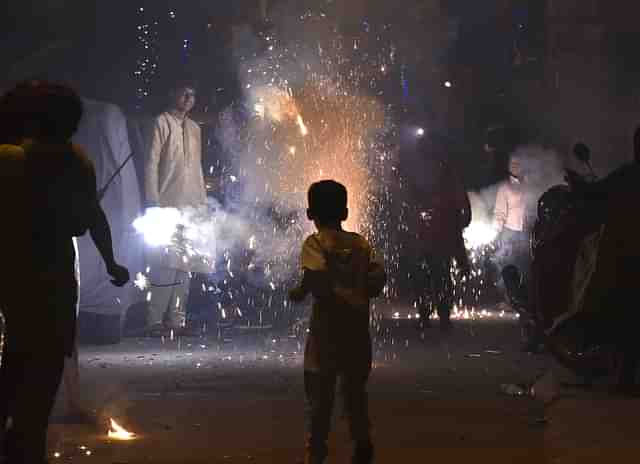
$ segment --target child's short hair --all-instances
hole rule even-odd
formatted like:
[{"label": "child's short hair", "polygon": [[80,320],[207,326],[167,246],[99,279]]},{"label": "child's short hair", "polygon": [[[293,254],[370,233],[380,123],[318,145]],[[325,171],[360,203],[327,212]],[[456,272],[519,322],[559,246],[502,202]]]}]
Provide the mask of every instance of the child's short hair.
[{"label": "child's short hair", "polygon": [[314,219],[323,224],[346,220],[347,202],[347,190],[345,186],[340,183],[333,180],[322,180],[311,185],[308,191],[308,214],[309,218]]},{"label": "child's short hair", "polygon": [[3,103],[10,115],[14,120],[16,127],[20,126],[20,137],[35,137],[42,136],[55,138],[67,141],[76,131],[83,114],[83,102],[73,89],[65,85],[36,80],[21,82],[4,96]]}]

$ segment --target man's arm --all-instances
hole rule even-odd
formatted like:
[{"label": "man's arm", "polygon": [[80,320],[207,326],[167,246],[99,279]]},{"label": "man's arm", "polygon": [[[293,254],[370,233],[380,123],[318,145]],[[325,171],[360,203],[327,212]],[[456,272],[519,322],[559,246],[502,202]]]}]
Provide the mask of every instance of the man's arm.
[{"label": "man's arm", "polygon": [[120,287],[124,285],[128,282],[130,277],[127,269],[117,263],[114,256],[111,230],[105,213],[99,203],[96,204],[95,219],[89,230],[92,239],[105,264],[107,271],[113,278],[111,282],[115,285]]},{"label": "man's arm", "polygon": [[165,131],[159,118],[154,121],[147,159],[145,163],[144,183],[145,187],[145,200],[147,206],[159,206],[159,175],[158,170],[161,153],[167,137]]}]

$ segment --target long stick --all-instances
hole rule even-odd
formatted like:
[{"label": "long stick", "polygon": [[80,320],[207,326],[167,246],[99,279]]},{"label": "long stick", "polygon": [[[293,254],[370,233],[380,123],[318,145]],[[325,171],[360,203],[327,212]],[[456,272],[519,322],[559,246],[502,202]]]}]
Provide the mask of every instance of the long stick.
[{"label": "long stick", "polygon": [[98,191],[98,200],[101,201],[105,194],[117,175],[118,175],[127,163],[131,160],[134,155],[134,152],[131,152],[122,164],[118,168],[109,179],[105,185]]}]

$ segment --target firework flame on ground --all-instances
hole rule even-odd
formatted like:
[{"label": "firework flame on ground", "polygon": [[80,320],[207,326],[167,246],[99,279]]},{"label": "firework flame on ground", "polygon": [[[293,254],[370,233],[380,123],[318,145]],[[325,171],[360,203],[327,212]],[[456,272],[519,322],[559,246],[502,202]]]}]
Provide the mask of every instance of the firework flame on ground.
[{"label": "firework flame on ground", "polygon": [[109,438],[118,440],[127,441],[133,440],[136,438],[135,434],[128,431],[120,425],[112,418],[110,418],[110,427],[107,434]]}]

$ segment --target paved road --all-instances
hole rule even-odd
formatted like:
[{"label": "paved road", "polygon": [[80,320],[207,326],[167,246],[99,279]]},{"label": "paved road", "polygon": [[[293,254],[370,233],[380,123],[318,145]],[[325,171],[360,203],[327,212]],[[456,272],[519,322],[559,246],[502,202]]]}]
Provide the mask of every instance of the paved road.
[{"label": "paved road", "polygon": [[[303,394],[301,360],[295,340],[268,341],[267,347],[229,344],[222,349],[209,339],[157,340],[159,339],[126,339],[121,345],[106,347],[85,347],[81,353],[81,376],[87,403],[102,417],[99,427],[55,424],[50,429],[50,449],[75,462],[112,463],[296,463],[302,455],[302,415]],[[500,395],[501,383],[529,382],[541,373],[549,361],[543,356],[532,356],[518,352],[518,331],[514,322],[498,321],[459,322],[451,336],[441,336],[437,329],[428,329],[423,340],[413,326],[396,328],[378,342],[376,364],[371,380],[370,399],[379,463],[445,462],[541,463],[545,456],[545,426],[540,423],[545,411],[536,401]],[[349,454],[348,436],[344,422],[337,413],[335,433],[331,436],[331,463],[348,463]],[[106,417],[113,417],[140,436],[132,442],[109,441],[106,436]]]}]

